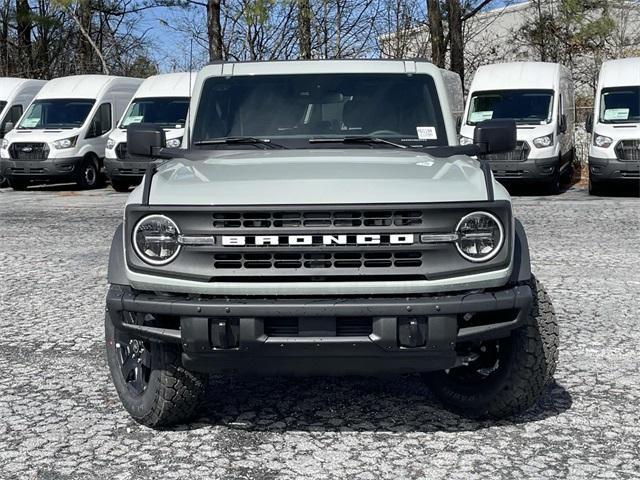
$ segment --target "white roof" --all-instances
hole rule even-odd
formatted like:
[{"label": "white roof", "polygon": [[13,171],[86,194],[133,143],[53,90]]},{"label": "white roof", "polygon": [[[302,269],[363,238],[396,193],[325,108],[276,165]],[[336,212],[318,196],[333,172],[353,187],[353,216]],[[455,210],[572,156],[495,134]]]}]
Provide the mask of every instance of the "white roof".
[{"label": "white roof", "polygon": [[101,91],[109,84],[113,82],[121,83],[123,86],[127,84],[134,87],[140,84],[143,80],[131,78],[102,75],[78,75],[74,76],[62,77],[51,80],[41,89],[36,98],[39,99],[54,99],[58,98],[71,99],[75,98],[82,99],[90,99],[97,98]]},{"label": "white roof", "polygon": [[612,60],[604,62],[601,67],[599,79],[599,88],[617,87],[624,86],[640,86],[640,57],[628,58]]},{"label": "white roof", "polygon": [[25,84],[29,83],[33,85],[43,85],[48,82],[44,80],[36,80],[19,78],[5,77],[0,77],[0,100],[6,100],[10,98],[14,90]]},{"label": "white roof", "polygon": [[554,89],[558,84],[561,66],[560,64],[543,62],[510,62],[485,65],[478,68],[473,78],[470,91],[506,90],[521,89]]},{"label": "white roof", "polygon": [[191,86],[195,83],[197,72],[191,73],[185,72],[183,73],[171,73],[152,76],[144,80],[136,92],[133,98],[164,97],[189,97],[192,90]]}]

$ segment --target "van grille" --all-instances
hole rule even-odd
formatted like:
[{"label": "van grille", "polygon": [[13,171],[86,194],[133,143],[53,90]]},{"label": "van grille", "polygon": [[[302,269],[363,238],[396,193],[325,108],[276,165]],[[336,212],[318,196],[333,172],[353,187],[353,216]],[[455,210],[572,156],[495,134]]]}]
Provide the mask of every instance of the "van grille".
[{"label": "van grille", "polygon": [[517,141],[515,150],[509,152],[492,154],[479,155],[480,158],[491,161],[523,161],[527,159],[530,151],[530,148],[527,142],[523,141]]},{"label": "van grille", "polygon": [[640,161],[640,140],[622,140],[616,145],[615,150],[616,156],[619,160],[626,161]]},{"label": "van grille", "polygon": [[9,152],[11,159],[16,160],[39,161],[47,160],[49,153],[49,149],[47,143],[13,143],[9,148]]}]

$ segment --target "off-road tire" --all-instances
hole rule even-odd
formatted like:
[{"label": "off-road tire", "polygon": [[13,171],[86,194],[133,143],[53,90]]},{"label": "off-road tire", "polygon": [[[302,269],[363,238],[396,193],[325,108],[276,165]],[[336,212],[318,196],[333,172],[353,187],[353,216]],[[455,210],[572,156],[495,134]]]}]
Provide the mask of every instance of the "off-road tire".
[{"label": "off-road tire", "polygon": [[113,189],[114,190],[121,193],[128,192],[130,187],[131,187],[131,183],[125,180],[111,179],[110,182]]},{"label": "off-road tire", "polygon": [[462,383],[456,378],[442,371],[425,375],[427,382],[435,396],[448,408],[456,412],[472,418],[501,418],[523,412],[535,404],[552,379],[558,358],[559,330],[552,304],[543,286],[533,277],[530,283],[533,294],[533,303],[524,325],[513,331],[507,342],[511,345],[507,362],[499,367],[499,374],[492,382],[470,385]]},{"label": "off-road tire", "polygon": [[13,178],[9,180],[9,184],[13,190],[18,191],[22,191],[27,190],[27,189],[29,185],[29,181],[27,180],[17,179]]},{"label": "off-road tire", "polygon": [[189,371],[182,366],[181,361],[180,349],[178,345],[156,342],[150,342],[151,348],[151,370],[146,390],[140,395],[133,395],[127,387],[118,362],[115,337],[115,328],[107,312],[105,319],[105,330],[107,354],[107,360],[115,388],[124,407],[134,420],[141,424],[153,428],[160,428],[187,422],[193,418],[204,397],[208,378],[206,375]]}]

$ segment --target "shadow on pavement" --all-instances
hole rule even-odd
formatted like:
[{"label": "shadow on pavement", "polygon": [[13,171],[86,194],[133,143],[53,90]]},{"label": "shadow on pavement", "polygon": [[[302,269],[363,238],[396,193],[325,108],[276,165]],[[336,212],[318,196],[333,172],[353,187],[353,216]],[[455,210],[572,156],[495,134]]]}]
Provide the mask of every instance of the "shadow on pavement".
[{"label": "shadow on pavement", "polygon": [[496,420],[473,420],[447,411],[431,394],[418,375],[375,378],[349,377],[282,378],[278,377],[211,377],[207,397],[200,420],[176,429],[197,429],[206,425],[219,425],[238,430],[266,432],[300,431],[305,432],[361,432],[396,433],[403,432],[472,431],[491,427],[528,423],[559,415],[572,407],[572,396],[561,384],[551,384],[537,405],[526,412],[508,419]]}]

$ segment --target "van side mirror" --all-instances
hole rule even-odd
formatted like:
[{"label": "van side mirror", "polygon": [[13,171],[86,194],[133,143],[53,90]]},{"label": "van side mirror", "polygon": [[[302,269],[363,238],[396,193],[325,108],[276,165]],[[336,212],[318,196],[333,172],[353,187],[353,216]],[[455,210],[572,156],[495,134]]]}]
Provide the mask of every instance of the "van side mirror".
[{"label": "van side mirror", "polygon": [[566,133],[567,129],[566,115],[565,114],[561,114],[560,116],[559,123],[558,128],[559,126],[559,133],[563,133],[562,134]]},{"label": "van side mirror", "polygon": [[149,124],[141,123],[139,124],[132,124],[127,127],[127,153],[134,156],[145,157],[151,161],[158,157],[159,152],[165,145],[165,130],[154,124]]},{"label": "van side mirror", "polygon": [[474,130],[474,144],[480,148],[482,154],[497,153],[502,153],[515,150],[517,143],[517,129],[515,120],[492,119],[477,123]]},{"label": "van side mirror", "polygon": [[457,116],[456,119],[456,133],[460,135],[462,123],[462,118],[461,116]]},{"label": "van side mirror", "polygon": [[592,133],[593,129],[593,115],[591,112],[587,115],[585,123],[585,129],[588,133]]},{"label": "van side mirror", "polygon": [[3,135],[4,134],[14,129],[15,126],[13,122],[7,122],[6,124],[5,122],[4,128],[2,131]]}]

